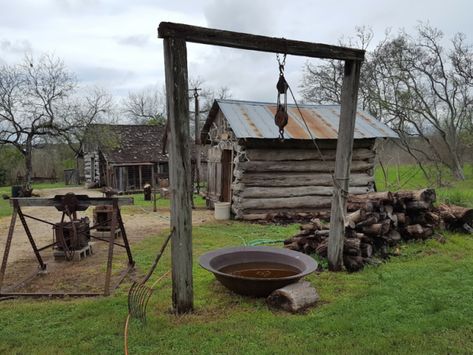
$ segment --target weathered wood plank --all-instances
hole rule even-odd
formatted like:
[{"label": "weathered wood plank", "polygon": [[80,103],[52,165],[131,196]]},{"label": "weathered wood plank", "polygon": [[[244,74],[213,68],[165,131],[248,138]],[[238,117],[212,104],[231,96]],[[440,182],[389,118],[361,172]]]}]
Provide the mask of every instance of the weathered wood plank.
[{"label": "weathered wood plank", "polygon": [[[40,207],[52,207],[61,205],[59,201],[52,198],[31,197],[27,198],[26,197],[22,198],[10,198],[10,205],[13,205],[14,201],[18,201],[18,206],[23,207],[31,206]],[[79,201],[79,207],[91,206],[104,205],[112,205],[115,198],[118,202],[118,206],[129,205],[133,205],[135,200],[131,197],[115,197],[111,198],[93,197],[89,197],[88,199],[83,201]]]},{"label": "weathered wood plank", "polygon": [[[326,161],[309,160],[305,161],[284,161],[280,162],[264,161],[250,161],[237,163],[237,169],[245,171],[258,172],[330,172],[334,171],[335,163],[334,161]],[[356,172],[363,172],[373,168],[374,164],[373,162],[361,161],[354,161],[351,165],[351,171]]]},{"label": "weathered wood plank", "polygon": [[331,208],[330,231],[328,246],[328,253],[329,269],[333,271],[340,271],[343,267],[343,244],[345,233],[345,224],[344,217],[347,211],[346,206],[347,194],[349,183],[350,172],[356,115],[359,80],[361,63],[354,61],[346,61],[345,63],[341,97],[341,104],[340,121],[339,123],[335,172],[335,178],[339,183],[335,186]]},{"label": "weathered wood plank", "polygon": [[[234,194],[243,198],[272,198],[306,196],[314,195],[325,196],[332,196],[333,192],[333,186],[300,186],[298,187],[286,187],[282,188],[278,187],[247,187],[240,192],[234,190]],[[369,192],[369,186],[363,186],[361,187],[349,187],[349,193],[354,194],[365,194]]]},{"label": "weathered wood plank", "polygon": [[277,38],[243,33],[230,31],[220,30],[188,25],[168,22],[161,22],[158,29],[158,34],[160,38],[179,38],[191,42],[236,48],[268,52],[283,53],[301,56],[331,59],[364,61],[364,50],[362,50],[330,45]]},{"label": "weathered wood plank", "polygon": [[191,160],[189,142],[189,118],[187,61],[186,44],[183,39],[171,38],[164,38],[164,50],[167,106],[170,134],[169,149],[170,155],[169,166],[170,170],[171,208],[171,226],[174,230],[171,245],[172,262],[173,306],[175,312],[180,314],[192,311],[193,307],[192,247],[192,216],[191,201],[192,195],[191,172]]},{"label": "weathered wood plank", "polygon": [[[237,183],[235,189],[240,190],[244,188],[253,186],[256,187],[271,186],[275,187],[298,186],[334,186],[332,175],[323,173],[319,174],[301,173],[281,172],[277,174],[271,173],[256,173],[236,171],[235,170],[234,175],[237,180]],[[365,173],[355,173],[350,176],[350,186],[367,186],[374,182],[374,177]]]},{"label": "weathered wood plank", "polygon": [[[322,150],[323,159],[320,154],[316,149],[277,149],[279,150],[271,149],[246,149],[246,155],[249,161],[291,161],[314,160],[321,161],[319,160],[335,160],[336,156],[336,150]],[[362,149],[355,149],[353,152],[352,160],[356,160],[375,159],[375,151],[364,148]]]}]

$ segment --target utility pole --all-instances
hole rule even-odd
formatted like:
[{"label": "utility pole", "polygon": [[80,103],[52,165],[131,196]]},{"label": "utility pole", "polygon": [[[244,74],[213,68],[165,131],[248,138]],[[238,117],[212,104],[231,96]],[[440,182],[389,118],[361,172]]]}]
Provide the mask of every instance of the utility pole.
[{"label": "utility pole", "polygon": [[194,120],[195,142],[195,150],[196,154],[195,167],[195,177],[196,189],[198,195],[200,192],[200,175],[201,165],[200,142],[200,127],[199,118],[200,114],[199,107],[199,94],[200,88],[194,88],[190,90],[193,91],[194,103],[195,104],[194,109]]}]

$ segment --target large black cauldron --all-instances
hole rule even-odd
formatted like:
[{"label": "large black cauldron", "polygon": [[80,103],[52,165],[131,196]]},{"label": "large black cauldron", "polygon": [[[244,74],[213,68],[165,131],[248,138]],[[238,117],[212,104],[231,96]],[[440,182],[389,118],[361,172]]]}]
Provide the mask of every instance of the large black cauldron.
[{"label": "large black cauldron", "polygon": [[255,247],[237,247],[221,249],[207,253],[201,256],[199,260],[201,266],[206,269],[212,272],[215,276],[224,286],[238,294],[257,297],[265,297],[275,290],[297,281],[316,270],[317,266],[317,262],[307,255],[295,251],[270,247],[260,246]]}]

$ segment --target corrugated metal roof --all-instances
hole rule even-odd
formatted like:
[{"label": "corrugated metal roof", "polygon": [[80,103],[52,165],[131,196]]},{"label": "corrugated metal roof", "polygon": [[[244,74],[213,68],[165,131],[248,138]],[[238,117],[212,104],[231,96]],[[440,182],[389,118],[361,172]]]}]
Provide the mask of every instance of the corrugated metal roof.
[{"label": "corrugated metal roof", "polygon": [[[224,115],[237,138],[264,138],[273,139],[279,137],[279,131],[274,122],[274,117],[277,107],[275,103],[268,103],[228,100],[216,100],[216,103]],[[299,106],[306,122],[314,138],[321,139],[337,139],[340,114],[340,105],[316,105],[300,104]],[[357,112],[354,139],[387,137],[398,138],[396,133],[383,123],[368,113],[361,110]],[[311,139],[295,104],[288,104],[289,121],[285,129],[285,138],[300,139]],[[211,115],[216,113],[214,108],[208,118],[212,119]]]}]

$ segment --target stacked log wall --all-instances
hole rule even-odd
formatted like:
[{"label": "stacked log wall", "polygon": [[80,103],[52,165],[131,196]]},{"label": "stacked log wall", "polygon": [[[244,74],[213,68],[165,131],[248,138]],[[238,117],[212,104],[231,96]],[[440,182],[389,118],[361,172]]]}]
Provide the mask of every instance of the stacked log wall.
[{"label": "stacked log wall", "polygon": [[[320,147],[323,156],[312,146],[305,144],[301,147],[294,146],[294,141],[289,144],[280,143],[276,147],[252,146],[238,145],[234,160],[233,201],[232,208],[237,218],[250,220],[259,219],[266,219],[269,215],[281,212],[308,213],[317,213],[330,210],[333,182],[332,173],[335,165],[336,147],[336,141],[330,142],[325,141]],[[359,140],[354,142],[353,154],[351,167],[350,194],[363,194],[374,191],[374,165],[375,159],[374,140]]]}]

